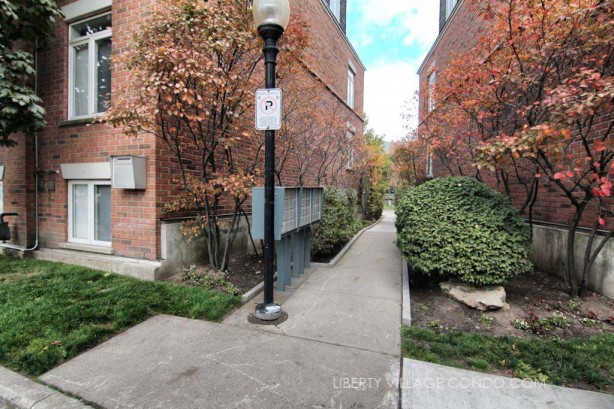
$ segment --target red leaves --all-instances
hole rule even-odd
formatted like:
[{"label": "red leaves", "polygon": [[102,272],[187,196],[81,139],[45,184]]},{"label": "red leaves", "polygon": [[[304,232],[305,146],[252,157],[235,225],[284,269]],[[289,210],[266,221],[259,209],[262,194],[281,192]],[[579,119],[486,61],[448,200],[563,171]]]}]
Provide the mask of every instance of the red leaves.
[{"label": "red leaves", "polygon": [[595,150],[595,152],[601,152],[605,151],[606,147],[606,145],[604,141],[600,140],[595,140],[593,143],[593,150]]}]

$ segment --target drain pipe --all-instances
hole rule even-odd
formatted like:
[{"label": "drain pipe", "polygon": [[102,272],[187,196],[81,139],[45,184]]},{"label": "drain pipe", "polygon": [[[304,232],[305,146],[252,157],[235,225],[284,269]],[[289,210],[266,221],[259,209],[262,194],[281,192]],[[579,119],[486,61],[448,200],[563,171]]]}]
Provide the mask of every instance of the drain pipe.
[{"label": "drain pipe", "polygon": [[[39,245],[39,191],[38,187],[39,183],[39,148],[38,131],[35,131],[34,135],[35,151],[35,242],[31,247],[27,247],[12,245],[7,245],[3,243],[0,243],[0,248],[7,248],[24,252],[33,251],[37,249]],[[34,67],[35,71],[34,86],[34,92],[38,97],[38,41],[35,41],[34,55]],[[26,204],[26,214],[27,212],[27,202]]]}]

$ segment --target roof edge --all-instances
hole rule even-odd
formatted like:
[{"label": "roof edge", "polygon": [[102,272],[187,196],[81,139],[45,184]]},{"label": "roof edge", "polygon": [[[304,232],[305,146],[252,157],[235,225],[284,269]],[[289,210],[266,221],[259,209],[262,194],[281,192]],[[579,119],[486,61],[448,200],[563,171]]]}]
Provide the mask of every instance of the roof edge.
[{"label": "roof edge", "polygon": [[339,33],[341,34],[345,42],[349,47],[350,50],[360,65],[363,71],[366,71],[367,69],[360,57],[351,43],[345,32],[342,29],[340,23],[334,15],[327,4],[326,4],[324,0],[320,0],[320,2],[323,7],[335,24]]},{"label": "roof edge", "polygon": [[425,65],[427,61],[432,55],[435,49],[439,43],[441,39],[446,32],[450,24],[450,22],[455,16],[460,8],[461,4],[464,3],[464,0],[459,0],[455,6],[455,7],[451,14],[446,21],[442,30],[441,30],[429,51],[423,60],[417,72],[419,76],[422,70],[423,70]]}]

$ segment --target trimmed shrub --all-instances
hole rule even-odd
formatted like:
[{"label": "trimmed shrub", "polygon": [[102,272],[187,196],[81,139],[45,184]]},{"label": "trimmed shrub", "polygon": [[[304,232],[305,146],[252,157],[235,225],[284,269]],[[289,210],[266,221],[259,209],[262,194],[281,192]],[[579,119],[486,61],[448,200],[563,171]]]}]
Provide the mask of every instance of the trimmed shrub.
[{"label": "trimmed shrub", "polygon": [[529,227],[510,205],[508,199],[475,179],[467,177],[452,177],[432,180],[408,191],[397,208],[397,245],[413,269],[428,275],[435,274],[452,275],[469,284],[476,286],[500,284],[519,273],[532,268],[528,258],[530,250]]},{"label": "trimmed shrub", "polygon": [[381,216],[383,212],[384,206],[384,197],[385,187],[369,187],[365,208],[364,215],[365,220],[378,220]]},{"label": "trimmed shrub", "polygon": [[349,189],[326,188],[324,191],[323,202],[323,209],[321,221],[315,226],[312,235],[312,254],[325,256],[333,254],[337,249],[345,244],[362,226],[362,222],[356,211],[357,207],[357,196],[356,191]]}]

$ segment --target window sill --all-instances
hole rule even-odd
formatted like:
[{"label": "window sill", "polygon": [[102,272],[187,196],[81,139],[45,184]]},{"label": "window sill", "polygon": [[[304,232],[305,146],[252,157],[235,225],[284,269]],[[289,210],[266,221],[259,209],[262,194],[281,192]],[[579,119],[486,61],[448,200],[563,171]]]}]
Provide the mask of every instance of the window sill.
[{"label": "window sill", "polygon": [[67,242],[62,244],[61,242],[60,247],[67,250],[73,250],[94,253],[110,255],[114,255],[114,250],[110,247],[92,245],[76,243],[71,243]]},{"label": "window sill", "polygon": [[80,125],[84,124],[89,125],[97,123],[96,121],[100,119],[100,116],[92,116],[92,117],[73,119],[59,122],[58,126],[61,127],[67,127],[75,125]]}]

